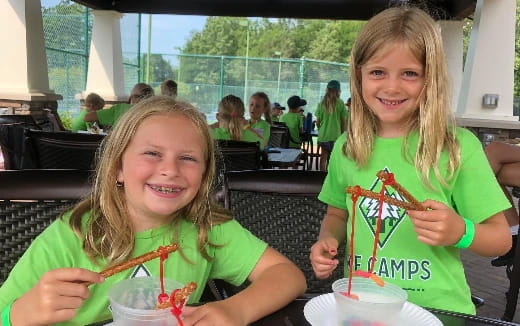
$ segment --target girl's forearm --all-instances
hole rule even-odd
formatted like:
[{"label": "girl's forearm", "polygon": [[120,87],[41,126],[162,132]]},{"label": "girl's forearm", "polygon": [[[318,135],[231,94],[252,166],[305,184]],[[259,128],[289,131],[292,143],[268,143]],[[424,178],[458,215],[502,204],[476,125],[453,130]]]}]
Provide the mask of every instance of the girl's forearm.
[{"label": "girl's forearm", "polygon": [[234,310],[241,313],[248,324],[257,320],[283,307],[305,292],[306,288],[306,283],[304,275],[296,266],[291,263],[280,263],[270,267],[266,270],[248,287],[239,293],[225,300]]},{"label": "girl's forearm", "polygon": [[479,224],[475,224],[475,235],[473,241],[468,249],[479,255],[487,257],[497,256],[505,254],[511,247],[512,243],[511,235],[506,221],[502,213],[498,213]]},{"label": "girl's forearm", "polygon": [[344,240],[346,233],[345,234],[346,226],[346,221],[344,217],[338,216],[334,214],[327,213],[325,217],[322,222],[319,235],[319,239],[330,237],[334,237],[340,244]]}]

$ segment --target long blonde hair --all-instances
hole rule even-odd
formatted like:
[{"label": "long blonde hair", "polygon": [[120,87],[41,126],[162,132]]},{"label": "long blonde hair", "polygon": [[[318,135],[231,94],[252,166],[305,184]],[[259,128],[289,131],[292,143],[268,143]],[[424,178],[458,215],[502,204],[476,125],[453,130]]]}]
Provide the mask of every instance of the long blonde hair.
[{"label": "long blonde hair", "polygon": [[327,88],[324,96],[322,101],[322,105],[323,105],[325,109],[324,111],[328,113],[333,113],[338,99],[340,94],[338,89],[331,88]]},{"label": "long blonde hair", "polygon": [[[353,158],[358,166],[366,166],[372,153],[374,140],[378,130],[378,120],[363,99],[360,68],[382,48],[389,44],[405,43],[416,58],[423,64],[425,84],[419,98],[418,108],[406,126],[407,132],[402,149],[402,155],[411,161],[408,145],[410,133],[418,131],[418,145],[413,162],[426,186],[431,187],[429,176],[431,167],[437,179],[445,186],[460,163],[460,150],[456,135],[454,118],[450,108],[449,78],[440,34],[433,19],[419,8],[396,7],[387,9],[370,19],[360,32],[351,52],[351,90],[352,104],[350,110],[350,119],[347,142],[343,146],[343,153],[347,156]],[[446,180],[441,176],[438,165],[442,150],[448,151],[448,169]]]},{"label": "long blonde hair", "polygon": [[271,104],[268,95],[264,92],[256,92],[250,96],[262,99],[264,103],[264,119],[270,124],[272,124],[271,111]]},{"label": "long blonde hair", "polygon": [[[140,102],[124,114],[113,130],[104,140],[101,147],[91,194],[75,206],[72,211],[70,225],[74,231],[83,240],[83,249],[93,262],[98,262],[98,258],[105,259],[108,265],[112,266],[128,259],[131,255],[134,245],[134,232],[130,221],[123,188],[117,184],[117,175],[122,166],[122,157],[137,130],[143,121],[150,117],[163,115],[180,114],[190,119],[205,141],[205,168],[200,187],[194,199],[188,204],[172,214],[172,226],[178,224],[181,219],[189,219],[198,229],[198,249],[206,259],[210,259],[205,248],[208,244],[207,234],[212,225],[228,220],[232,217],[228,211],[218,206],[213,199],[211,186],[213,177],[215,173],[215,149],[205,119],[197,109],[188,103],[179,102],[169,96],[159,96],[146,99]],[[84,221],[84,214],[90,212],[89,220]],[[173,241],[177,234],[172,234]]]},{"label": "long blonde hair", "polygon": [[233,140],[241,140],[242,136],[242,128],[245,110],[244,104],[242,100],[238,97],[233,95],[227,95],[221,99],[218,105],[219,123],[222,122],[223,127],[230,133],[230,138]]}]

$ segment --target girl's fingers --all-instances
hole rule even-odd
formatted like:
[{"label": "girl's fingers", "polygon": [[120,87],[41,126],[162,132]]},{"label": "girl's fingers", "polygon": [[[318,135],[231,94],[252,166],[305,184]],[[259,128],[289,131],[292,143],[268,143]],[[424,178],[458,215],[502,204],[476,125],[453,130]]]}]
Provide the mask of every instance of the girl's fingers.
[{"label": "girl's fingers", "polygon": [[65,310],[74,310],[79,308],[83,304],[84,300],[78,297],[73,297],[59,296],[54,299],[53,306],[56,311]]},{"label": "girl's fingers", "polygon": [[70,282],[81,282],[100,283],[104,281],[104,278],[100,274],[86,269],[78,268],[64,268],[60,269],[52,270],[52,277],[57,280],[61,281]]}]

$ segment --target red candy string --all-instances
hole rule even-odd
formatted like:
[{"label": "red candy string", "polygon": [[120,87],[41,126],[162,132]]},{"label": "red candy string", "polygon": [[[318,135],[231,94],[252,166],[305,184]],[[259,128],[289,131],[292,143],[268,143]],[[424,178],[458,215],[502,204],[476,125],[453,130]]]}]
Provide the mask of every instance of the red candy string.
[{"label": "red candy string", "polygon": [[[354,275],[371,279],[380,286],[384,286],[384,281],[376,275],[373,272],[375,265],[377,254],[377,249],[380,237],[382,218],[382,213],[384,202],[385,191],[387,186],[393,186],[395,183],[394,173],[387,173],[387,179],[383,181],[382,186],[378,200],[379,202],[375,234],[369,271],[368,272],[357,270]],[[358,184],[354,187],[354,191],[351,196],[352,202],[351,232],[350,237],[350,250],[349,273],[347,291],[341,293],[347,297],[354,298],[358,297],[354,294],[351,294],[353,270],[354,250],[355,227],[356,205],[358,198],[361,194],[361,187]]]},{"label": "red candy string", "polygon": [[179,304],[177,305],[175,301],[175,297],[176,293],[180,291],[180,289],[177,289],[172,292],[170,297],[170,301],[172,308],[170,311],[177,321],[179,326],[183,326],[183,323],[180,316],[185,303],[185,299],[180,300]]},{"label": "red candy string", "polygon": [[160,246],[157,250],[161,253],[160,258],[160,284],[161,292],[158,297],[158,302],[161,303],[167,302],[169,298],[167,294],[165,293],[164,288],[164,261],[168,258],[168,254],[164,247]]}]

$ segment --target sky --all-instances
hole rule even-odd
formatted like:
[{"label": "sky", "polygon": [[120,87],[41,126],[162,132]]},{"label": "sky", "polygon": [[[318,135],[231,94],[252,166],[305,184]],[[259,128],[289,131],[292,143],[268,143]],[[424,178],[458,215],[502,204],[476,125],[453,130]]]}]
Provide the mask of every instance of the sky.
[{"label": "sky", "polygon": [[[172,15],[152,15],[152,19],[151,52],[156,53],[176,53],[180,52],[177,48],[184,46],[192,31],[201,31],[205,24],[206,16]],[[143,14],[141,20],[142,25],[141,44],[141,48],[142,52],[146,52],[148,43],[148,28],[149,14]],[[50,7],[58,4],[60,0],[41,0],[41,5],[45,7]]]},{"label": "sky", "polygon": [[[172,15],[152,15],[151,53],[179,53],[178,48],[183,47],[190,36],[192,31],[202,31],[206,20],[206,16]],[[142,27],[141,42],[141,47],[143,52],[146,52],[148,39],[148,23],[150,14],[143,14],[141,20]]]}]

